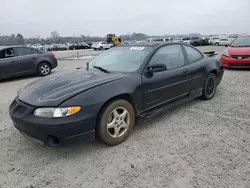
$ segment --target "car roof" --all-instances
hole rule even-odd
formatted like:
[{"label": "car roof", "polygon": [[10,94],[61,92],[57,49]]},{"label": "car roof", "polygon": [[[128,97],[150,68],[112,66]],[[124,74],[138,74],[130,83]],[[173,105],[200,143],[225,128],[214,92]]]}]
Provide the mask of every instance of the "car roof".
[{"label": "car roof", "polygon": [[140,43],[137,43],[123,44],[118,45],[122,47],[125,46],[123,47],[130,46],[138,46],[151,47],[158,48],[156,47],[162,46],[168,44],[184,44],[181,42],[144,42]]},{"label": "car roof", "polygon": [[12,48],[23,47],[28,47],[26,46],[22,45],[24,46],[0,46],[0,49]]}]

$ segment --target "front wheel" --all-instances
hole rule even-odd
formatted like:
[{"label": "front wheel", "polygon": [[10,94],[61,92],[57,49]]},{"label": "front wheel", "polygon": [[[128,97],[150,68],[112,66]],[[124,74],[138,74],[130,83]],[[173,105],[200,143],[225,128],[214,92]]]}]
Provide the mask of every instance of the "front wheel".
[{"label": "front wheel", "polygon": [[219,46],[219,43],[215,43],[216,46]]},{"label": "front wheel", "polygon": [[51,68],[50,64],[49,64],[45,62],[41,63],[40,63],[38,67],[38,74],[41,76],[46,76],[50,74],[51,72]]},{"label": "front wheel", "polygon": [[102,45],[99,49],[99,50],[103,50],[103,49]]},{"label": "front wheel", "polygon": [[134,126],[135,120],[135,115],[134,110],[131,104],[125,100],[116,100],[106,106],[101,114],[98,125],[97,130],[100,138],[107,144],[112,146],[117,145],[125,141],[132,131]]},{"label": "front wheel", "polygon": [[202,99],[207,100],[211,100],[214,96],[216,92],[217,87],[216,76],[214,73],[210,73],[207,78],[204,85],[202,95]]}]

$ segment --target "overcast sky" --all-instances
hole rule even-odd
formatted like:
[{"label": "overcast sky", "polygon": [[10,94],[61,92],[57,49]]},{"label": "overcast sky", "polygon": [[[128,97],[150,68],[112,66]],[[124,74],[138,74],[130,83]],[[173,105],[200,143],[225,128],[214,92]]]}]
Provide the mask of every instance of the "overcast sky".
[{"label": "overcast sky", "polygon": [[70,36],[84,34],[104,36],[108,33],[114,33],[118,35],[136,32],[142,32],[150,35],[154,35],[198,32],[203,34],[218,33],[250,33],[250,0],[39,0],[0,0],[0,35],[15,33],[20,33],[27,37],[34,37],[38,36],[45,37],[50,36],[50,32],[56,30],[62,36]]}]

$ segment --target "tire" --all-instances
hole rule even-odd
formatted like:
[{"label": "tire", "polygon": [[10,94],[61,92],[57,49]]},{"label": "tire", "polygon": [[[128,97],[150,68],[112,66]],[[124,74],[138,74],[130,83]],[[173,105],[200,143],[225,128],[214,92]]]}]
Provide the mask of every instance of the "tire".
[{"label": "tire", "polygon": [[38,69],[38,75],[41,76],[46,76],[50,74],[51,72],[51,65],[50,64],[46,62],[43,62],[39,64]]},{"label": "tire", "polygon": [[99,49],[99,50],[103,50],[103,49],[102,45]]},{"label": "tire", "polygon": [[[204,85],[202,95],[201,99],[202,98],[204,100],[211,100],[214,96],[216,92],[217,88],[216,75],[214,73],[210,73],[207,78]],[[213,88],[212,86],[213,84]]]},{"label": "tire", "polygon": [[[134,110],[131,104],[125,100],[115,100],[105,106],[100,115],[97,127],[97,132],[102,141],[111,146],[114,146],[120,144],[126,140],[132,131],[135,123],[135,115]],[[109,125],[110,128],[108,128],[108,122],[110,122]],[[123,116],[122,113],[127,113]]]},{"label": "tire", "polygon": [[219,46],[219,43],[215,43],[216,46]]}]

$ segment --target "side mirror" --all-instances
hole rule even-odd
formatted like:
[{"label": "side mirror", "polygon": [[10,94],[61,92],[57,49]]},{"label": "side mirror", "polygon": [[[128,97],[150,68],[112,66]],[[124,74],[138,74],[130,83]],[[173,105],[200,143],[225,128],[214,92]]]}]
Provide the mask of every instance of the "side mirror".
[{"label": "side mirror", "polygon": [[226,47],[230,46],[228,45],[228,44],[224,46]]},{"label": "side mirror", "polygon": [[157,72],[161,72],[167,70],[167,69],[166,65],[161,63],[156,63],[158,64],[151,65],[147,67],[146,73],[152,73],[150,74]]}]

